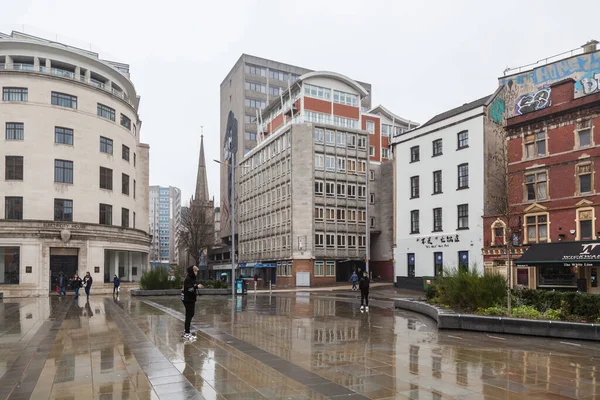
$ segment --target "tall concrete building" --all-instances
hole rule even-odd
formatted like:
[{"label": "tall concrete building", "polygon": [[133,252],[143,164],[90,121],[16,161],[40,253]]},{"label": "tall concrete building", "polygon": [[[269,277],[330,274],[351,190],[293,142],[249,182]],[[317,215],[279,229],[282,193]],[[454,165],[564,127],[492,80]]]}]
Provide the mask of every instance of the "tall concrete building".
[{"label": "tall concrete building", "polygon": [[179,255],[178,234],[181,223],[181,192],[179,188],[174,187],[150,186],[149,191],[149,223],[150,233],[152,237],[151,245],[150,258],[151,263],[172,264],[177,264],[179,261]]},{"label": "tall concrete building", "polygon": [[264,283],[275,283],[278,287],[301,286],[320,286],[347,281],[354,270],[364,270],[367,258],[381,272],[371,269],[374,274],[392,276],[393,254],[393,227],[390,221],[393,209],[392,168],[389,140],[392,133],[407,130],[411,123],[380,106],[364,113],[360,103],[370,94],[360,83],[336,72],[310,72],[301,76],[261,113],[258,145],[249,151],[237,167],[239,178],[237,219],[239,223],[239,263],[241,275],[248,277],[257,274]]},{"label": "tall concrete building", "polygon": [[62,271],[67,275],[91,273],[96,291],[108,290],[113,275],[117,274],[123,282],[138,281],[148,264],[149,241],[148,226],[149,146],[140,142],[141,121],[138,112],[140,101],[130,77],[128,65],[100,59],[99,54],[17,32],[8,35],[0,33],[0,85],[2,89],[0,120],[4,138],[0,151],[0,271],[0,291],[6,296],[47,296],[55,287],[58,274]]},{"label": "tall concrete building", "polygon": [[[222,82],[220,88],[220,141],[223,150],[230,145],[234,146],[237,164],[258,144],[256,117],[272,101],[279,98],[282,93],[302,75],[312,71],[304,68],[245,54],[243,53]],[[221,169],[220,181],[221,237],[228,241],[231,234],[231,222],[229,172],[227,166]],[[358,82],[368,93],[359,100],[363,111],[370,109],[371,105],[371,84]],[[232,135],[227,135],[228,125],[233,128],[234,121],[236,127],[228,132],[236,132]],[[221,152],[221,162],[225,161],[225,151]]]}]

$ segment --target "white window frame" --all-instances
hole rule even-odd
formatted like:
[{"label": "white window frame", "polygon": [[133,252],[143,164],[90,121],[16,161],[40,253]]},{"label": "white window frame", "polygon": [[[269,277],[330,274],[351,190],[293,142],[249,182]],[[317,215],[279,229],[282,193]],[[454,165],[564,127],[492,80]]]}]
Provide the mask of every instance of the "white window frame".
[{"label": "white window frame", "polygon": [[324,168],[324,155],[320,154],[315,154],[315,169],[323,170]]},{"label": "white window frame", "polygon": [[374,134],[375,132],[375,122],[373,121],[367,120],[366,123],[366,131],[370,133],[370,134]]},{"label": "white window frame", "polygon": [[334,156],[326,155],[325,158],[325,170],[330,171],[335,171],[336,169],[336,163],[335,158]]}]

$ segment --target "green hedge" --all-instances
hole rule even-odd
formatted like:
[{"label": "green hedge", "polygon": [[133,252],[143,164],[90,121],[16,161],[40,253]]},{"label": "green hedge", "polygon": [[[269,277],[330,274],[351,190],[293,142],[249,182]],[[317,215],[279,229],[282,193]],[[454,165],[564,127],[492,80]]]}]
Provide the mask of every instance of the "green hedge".
[{"label": "green hedge", "polygon": [[219,289],[224,289],[228,288],[228,286],[227,282],[224,282],[220,280],[207,280],[203,281],[198,282],[203,285],[204,288]]},{"label": "green hedge", "polygon": [[144,272],[140,280],[140,288],[144,290],[161,290],[183,288],[183,280],[178,270],[174,271],[175,280],[169,280],[169,270],[164,267],[156,267]]},{"label": "green hedge", "polygon": [[543,313],[550,309],[561,311],[563,320],[578,321],[597,322],[600,318],[600,295],[577,292],[568,292],[537,290],[528,289],[524,290],[515,289],[512,293],[514,305],[523,305],[532,307]]}]

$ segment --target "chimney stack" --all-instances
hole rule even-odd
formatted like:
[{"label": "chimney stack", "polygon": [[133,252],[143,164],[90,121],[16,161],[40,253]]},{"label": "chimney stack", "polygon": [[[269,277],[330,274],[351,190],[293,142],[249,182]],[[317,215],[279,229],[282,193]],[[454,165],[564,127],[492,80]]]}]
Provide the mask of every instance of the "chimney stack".
[{"label": "chimney stack", "polygon": [[593,40],[593,39],[583,44],[585,45],[581,46],[584,50],[584,53],[592,53],[596,51],[597,49],[597,44],[600,43],[596,40]]}]

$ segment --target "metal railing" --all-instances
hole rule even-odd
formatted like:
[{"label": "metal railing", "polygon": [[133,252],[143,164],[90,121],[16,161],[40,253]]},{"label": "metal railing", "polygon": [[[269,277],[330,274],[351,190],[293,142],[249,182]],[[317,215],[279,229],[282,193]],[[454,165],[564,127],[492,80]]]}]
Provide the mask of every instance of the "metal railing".
[{"label": "metal railing", "polygon": [[36,66],[32,64],[25,64],[13,63],[15,64],[0,63],[0,71],[5,70],[35,72],[57,76],[61,78],[79,81],[103,90],[110,93],[114,96],[119,98],[125,101],[131,105],[133,105],[128,96],[122,91],[115,89],[108,85],[99,81],[92,79],[88,81],[84,75],[80,75],[78,76],[73,72],[57,68],[48,68],[44,66],[39,66],[39,69],[36,69]]}]

